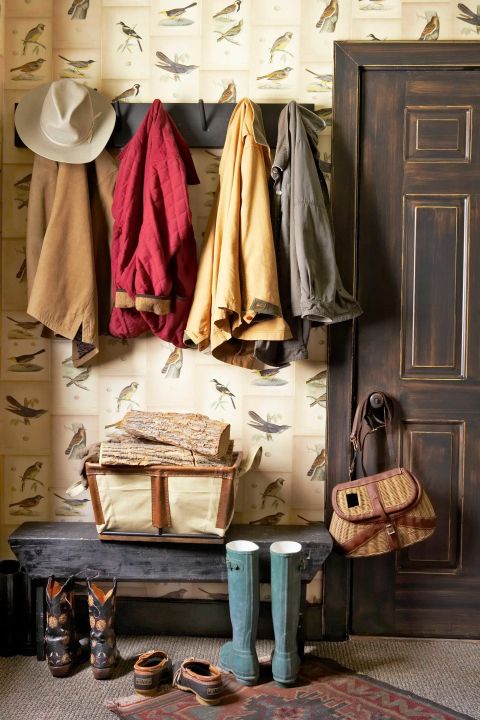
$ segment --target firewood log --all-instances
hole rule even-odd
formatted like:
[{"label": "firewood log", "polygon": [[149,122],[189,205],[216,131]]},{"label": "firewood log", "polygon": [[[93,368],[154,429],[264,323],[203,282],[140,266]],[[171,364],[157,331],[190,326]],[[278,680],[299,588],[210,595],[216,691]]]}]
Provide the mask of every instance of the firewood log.
[{"label": "firewood log", "polygon": [[202,454],[224,459],[229,447],[230,437],[230,424],[211,419],[204,415],[193,413],[188,414],[135,411],[130,411],[114,426],[134,437],[161,443],[172,445]]},{"label": "firewood log", "polygon": [[189,450],[162,443],[156,443],[129,438],[128,440],[116,441],[106,441],[101,443],[100,450],[99,463],[103,465],[128,465],[135,466],[156,465],[179,466],[215,466],[232,465],[233,442],[230,443],[230,447],[224,459],[202,455]]}]

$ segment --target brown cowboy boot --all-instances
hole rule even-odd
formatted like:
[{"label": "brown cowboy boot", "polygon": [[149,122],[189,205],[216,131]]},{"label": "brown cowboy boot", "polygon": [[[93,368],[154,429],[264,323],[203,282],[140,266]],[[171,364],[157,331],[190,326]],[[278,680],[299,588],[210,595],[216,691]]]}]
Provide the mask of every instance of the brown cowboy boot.
[{"label": "brown cowboy boot", "polygon": [[95,679],[107,679],[111,677],[114,667],[118,661],[119,655],[116,645],[116,638],[113,625],[114,621],[116,592],[117,583],[115,579],[112,587],[106,594],[87,578],[88,594],[88,601],[90,621],[90,631],[91,651],[90,660]]},{"label": "brown cowboy boot", "polygon": [[45,637],[45,647],[47,660],[50,671],[54,677],[64,677],[69,674],[74,662],[78,658],[80,647],[75,637],[73,605],[73,593],[67,589],[72,578],[67,579],[63,585],[52,576],[47,581],[46,591],[47,619]]}]

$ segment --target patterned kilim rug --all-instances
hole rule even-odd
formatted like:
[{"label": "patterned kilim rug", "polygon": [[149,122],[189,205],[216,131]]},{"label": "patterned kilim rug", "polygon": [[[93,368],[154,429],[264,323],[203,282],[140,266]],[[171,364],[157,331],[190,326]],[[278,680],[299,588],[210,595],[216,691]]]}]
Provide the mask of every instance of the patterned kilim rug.
[{"label": "patterned kilim rug", "polygon": [[262,678],[256,687],[246,687],[237,683],[229,673],[224,675],[225,690],[222,705],[206,707],[198,704],[193,694],[173,689],[157,697],[145,699],[135,696],[107,702],[107,707],[124,720],[343,720],[465,720],[471,717],[441,706],[433,702],[364,675],[360,675],[330,660],[308,656],[304,661],[295,688],[282,688],[272,681],[269,666],[262,664]]}]

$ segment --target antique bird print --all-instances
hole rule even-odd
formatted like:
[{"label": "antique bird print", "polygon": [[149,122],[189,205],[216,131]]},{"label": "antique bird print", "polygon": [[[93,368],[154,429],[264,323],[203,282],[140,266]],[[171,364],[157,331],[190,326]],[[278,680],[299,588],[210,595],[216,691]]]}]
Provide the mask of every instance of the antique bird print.
[{"label": "antique bird print", "polygon": [[267,74],[260,76],[255,79],[262,80],[264,79],[273,84],[288,78],[289,73],[294,69],[288,66],[281,69],[275,70]]},{"label": "antique bird print", "polygon": [[23,404],[19,403],[12,395],[7,395],[6,399],[10,407],[4,408],[9,412],[22,418],[25,425],[30,425],[30,420],[37,419],[48,411],[45,409],[32,407],[38,402],[38,400],[25,398]]},{"label": "antique bird print", "polygon": [[86,19],[90,3],[90,0],[73,0],[68,10],[68,15],[70,15],[72,20],[82,20]]},{"label": "antique bird print", "polygon": [[433,41],[438,40],[440,32],[440,20],[437,12],[435,10],[431,15],[426,24],[420,36],[419,40],[426,41]]},{"label": "antique bird print", "polygon": [[315,81],[312,85],[307,88],[310,91],[331,91],[333,87],[333,74],[325,74],[317,73],[307,68],[304,69],[315,77]]},{"label": "antique bird print", "polygon": [[276,38],[271,47],[269,52],[270,54],[270,58],[269,62],[272,63],[276,53],[280,53],[287,54],[293,57],[292,53],[287,50],[287,46],[288,47],[293,37],[293,33],[288,31],[282,35]]},{"label": "antique bird print", "polygon": [[[36,494],[38,495],[29,497],[17,502],[11,503],[9,505],[10,508],[20,508],[15,514],[31,514],[32,509],[38,506],[44,496]],[[21,512],[23,511],[29,511],[27,512]]]},{"label": "antique bird print", "polygon": [[72,423],[72,427],[66,429],[72,430],[73,434],[68,446],[65,450],[65,455],[67,455],[69,459],[78,459],[83,457],[83,451],[86,446],[86,430],[83,423]]},{"label": "antique bird print", "polygon": [[317,454],[308,471],[306,476],[311,477],[312,481],[321,480],[324,474],[323,471],[325,467],[326,463],[326,453],[325,449],[321,449],[319,453]]},{"label": "antique bird print", "polygon": [[35,320],[21,321],[14,318],[10,316],[7,316],[8,320],[14,323],[15,325],[23,330],[30,330],[34,329],[41,324],[40,322]]},{"label": "antique bird print", "polygon": [[141,87],[139,83],[135,83],[133,86],[127,89],[112,99],[112,102],[124,101],[124,102],[133,97],[137,96]]},{"label": "antique bird print", "polygon": [[120,45],[117,49],[118,51],[123,52],[127,50],[131,52],[130,48],[132,43],[129,41],[133,40],[136,41],[141,52],[143,52],[141,42],[142,38],[136,31],[134,27],[131,27],[122,21],[120,21],[116,24],[121,26],[121,30],[126,37],[126,41]]},{"label": "antique bird print", "polygon": [[[458,3],[457,7],[461,14],[456,18],[468,24],[473,25],[478,34],[480,31],[480,14],[473,11],[467,6],[462,3]],[[471,27],[470,30],[474,30]]]},{"label": "antique bird print", "polygon": [[[73,376],[67,375],[62,376],[65,381],[66,379],[66,387],[76,387],[86,391],[91,390],[83,384],[89,379],[91,369],[89,366],[85,366],[80,372]],[[78,369],[74,368],[74,372]]]},{"label": "antique bird print", "polygon": [[34,27],[29,30],[25,36],[22,41],[23,45],[22,55],[26,55],[27,45],[34,45],[33,50],[34,54],[38,54],[39,50],[39,46],[46,50],[46,46],[38,41],[42,35],[46,27],[44,23],[39,23]]},{"label": "antique bird print", "polygon": [[44,483],[38,479],[38,475],[43,467],[43,462],[37,461],[26,468],[22,475],[18,475],[21,481],[21,486],[20,488],[21,492],[24,492],[26,483],[31,483],[31,490],[35,492],[37,488],[37,484],[44,485]]},{"label": "antique bird print", "polygon": [[24,63],[23,65],[17,66],[10,69],[10,72],[19,71],[25,75],[31,75],[39,70],[45,62],[45,59],[41,58],[36,60]]},{"label": "antique bird print", "polygon": [[267,420],[265,420],[257,413],[253,411],[249,411],[249,416],[254,421],[247,424],[260,432],[265,433],[267,440],[272,440],[272,435],[282,433],[291,428],[291,426],[284,424],[280,425],[271,421],[267,414]]},{"label": "antique bird print", "polygon": [[215,14],[214,13],[213,18],[223,18],[239,11],[241,6],[241,0],[236,0],[235,2],[226,6]]},{"label": "antique bird print", "polygon": [[234,81],[231,81],[223,91],[221,95],[218,100],[218,104],[231,103],[236,103],[236,86]]},{"label": "antique bird print", "polygon": [[333,33],[335,30],[339,15],[339,9],[338,0],[330,0],[327,4],[321,16],[316,24],[316,28],[321,32]]},{"label": "antique bird print", "polygon": [[169,58],[162,51],[157,51],[156,54],[157,57],[160,62],[155,65],[159,68],[174,75],[174,78],[178,80],[181,74],[187,74],[198,68],[198,65],[190,65],[181,63],[176,60],[174,61]]},{"label": "antique bird print", "polygon": [[123,388],[116,399],[117,403],[117,412],[119,412],[123,403],[128,403],[130,406],[135,405],[139,408],[138,404],[133,398],[139,386],[139,383],[134,381],[127,386]]},{"label": "antique bird print", "polygon": [[84,78],[84,74],[82,71],[88,68],[88,67],[96,61],[91,59],[87,60],[72,60],[65,57],[59,54],[58,56],[67,63],[69,67],[66,69],[70,72],[72,72]]},{"label": "antique bird print", "polygon": [[181,348],[174,347],[174,348],[170,353],[161,371],[166,377],[178,379],[180,375],[183,364],[183,352]]},{"label": "antique bird print", "polygon": [[[16,356],[12,356],[7,359],[12,362],[18,366],[22,366],[26,368],[31,364],[35,357],[47,351],[43,348],[35,352],[23,354]],[[39,366],[35,366],[35,369],[43,369]]]},{"label": "antique bird print", "polygon": [[269,483],[263,492],[261,496],[261,509],[264,509],[266,499],[271,497],[274,501],[272,506],[277,507],[279,501],[285,504],[285,500],[281,498],[280,493],[282,489],[285,482],[284,478],[279,477],[274,481]]},{"label": "antique bird print", "polygon": [[197,1],[183,7],[178,8],[174,8],[167,10],[161,10],[159,14],[161,14],[169,18],[180,18],[185,14],[187,10],[197,5]]},{"label": "antique bird print", "polygon": [[209,381],[215,384],[216,391],[219,393],[220,397],[219,402],[218,400],[217,405],[221,403],[224,397],[229,398],[231,402],[234,409],[236,408],[234,400],[235,396],[229,389],[227,386],[215,379],[213,379]]},{"label": "antique bird print", "polygon": [[222,40],[227,40],[227,41],[238,45],[239,43],[231,39],[236,36],[241,32],[243,25],[243,20],[241,19],[238,23],[232,26],[224,32],[218,31],[213,31],[219,34],[219,36],[216,41],[219,42]]},{"label": "antique bird print", "polygon": [[284,517],[284,512],[277,512],[277,513],[264,516],[255,520],[250,521],[250,525],[275,525],[279,523],[282,517]]},{"label": "antique bird print", "polygon": [[21,209],[28,206],[29,195],[32,173],[28,173],[28,174],[22,177],[14,183],[14,199],[17,204],[17,209]]}]

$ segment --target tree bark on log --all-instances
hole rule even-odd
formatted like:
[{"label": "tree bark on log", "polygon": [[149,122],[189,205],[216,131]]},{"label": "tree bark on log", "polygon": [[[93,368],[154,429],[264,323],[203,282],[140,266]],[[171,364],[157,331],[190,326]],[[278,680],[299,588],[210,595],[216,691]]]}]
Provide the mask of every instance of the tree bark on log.
[{"label": "tree bark on log", "polygon": [[123,465],[138,466],[155,465],[178,466],[219,467],[233,464],[233,442],[230,443],[230,447],[224,459],[220,459],[199,454],[186,449],[164,444],[138,440],[132,438],[121,442],[107,441],[101,443],[100,448],[99,463],[103,465]]},{"label": "tree bark on log", "polygon": [[129,411],[115,426],[132,436],[150,441],[172,445],[205,455],[224,458],[228,450],[230,441],[230,425],[197,413],[161,413],[138,411]]}]

